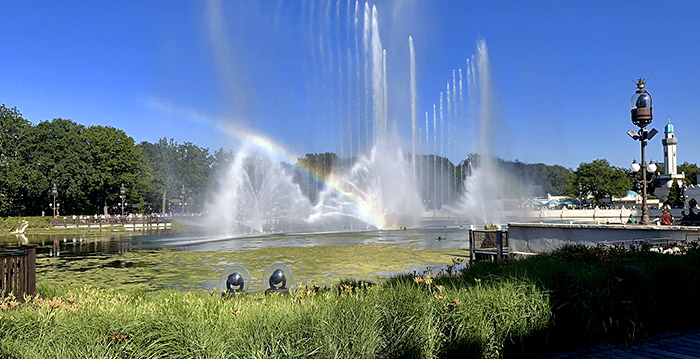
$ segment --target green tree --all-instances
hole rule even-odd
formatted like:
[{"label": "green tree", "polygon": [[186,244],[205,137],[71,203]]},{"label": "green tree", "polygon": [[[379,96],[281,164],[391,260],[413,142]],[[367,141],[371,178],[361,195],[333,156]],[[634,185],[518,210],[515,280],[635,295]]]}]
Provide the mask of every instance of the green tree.
[{"label": "green tree", "polygon": [[27,213],[26,202],[24,201],[28,188],[28,173],[29,169],[27,165],[28,156],[27,139],[27,134],[31,129],[31,124],[23,117],[17,108],[8,108],[3,103],[0,107],[0,216],[7,216]]},{"label": "green tree", "polygon": [[84,133],[83,137],[87,146],[86,150],[90,155],[91,172],[87,180],[88,186],[88,199],[93,208],[101,213],[119,202],[119,191],[122,184],[126,187],[127,203],[141,207],[145,204],[144,197],[146,186],[152,179],[149,175],[141,148],[135,146],[134,140],[121,130],[112,127],[98,126],[90,126]]},{"label": "green tree", "polygon": [[684,204],[682,195],[682,191],[677,181],[674,180],[671,188],[665,202],[667,204],[673,208],[677,208],[681,207],[682,208]]},{"label": "green tree", "polygon": [[202,211],[206,200],[211,177],[212,167],[214,160],[207,148],[199,147],[192,143],[187,142],[177,147],[177,160],[176,165],[179,179],[182,185],[184,185],[186,193],[184,199],[188,206],[186,211],[193,212]]},{"label": "green tree", "polygon": [[691,164],[686,161],[677,167],[677,173],[684,173],[686,180],[686,184],[690,185],[690,184],[694,185],[698,185],[697,178],[698,174],[700,174],[700,169],[697,164]]},{"label": "green tree", "polygon": [[79,213],[90,209],[86,201],[88,179],[95,169],[91,166],[91,156],[82,137],[86,127],[69,120],[57,118],[51,121],[44,121],[33,127],[26,137],[29,148],[29,161],[27,203],[29,214],[37,215],[43,211],[50,212],[48,204],[52,202],[51,188],[54,183],[58,189],[57,202],[60,206],[59,214]]},{"label": "green tree", "polygon": [[228,169],[235,157],[235,153],[232,151],[228,151],[222,148],[221,148],[215,152],[212,159],[213,161],[212,167],[213,173],[216,176],[220,175],[224,175],[224,171]]},{"label": "green tree", "polygon": [[312,174],[321,180],[324,180],[326,176],[332,172],[335,164],[339,162],[338,156],[334,153],[327,152],[319,154],[318,153],[310,154],[306,154],[304,158],[298,158],[296,166],[301,166],[308,169]]},{"label": "green tree", "polygon": [[603,159],[597,159],[590,163],[581,163],[574,172],[574,177],[567,191],[568,195],[575,199],[578,195],[578,183],[582,186],[584,195],[589,195],[593,197],[594,203],[599,204],[601,199],[614,196],[621,197],[625,195],[626,191],[632,188],[632,180],[624,169],[618,168],[610,165],[608,161]]},{"label": "green tree", "polygon": [[139,145],[145,157],[147,170],[153,179],[146,187],[146,201],[151,204],[153,210],[162,213],[169,212],[171,208],[168,208],[169,196],[180,192],[181,182],[179,187],[177,164],[178,156],[177,150],[178,144],[172,139],[168,140],[162,137],[157,143],[142,142]]},{"label": "green tree", "polygon": [[294,171],[294,181],[299,184],[312,203],[316,203],[318,199],[319,194],[322,189],[320,183],[324,182],[326,177],[330,174],[335,166],[341,162],[339,157],[334,153],[327,152],[325,153],[306,154],[304,158],[298,158],[295,166],[306,169],[318,181],[314,181],[310,178],[304,176],[300,176],[299,172]]},{"label": "green tree", "polygon": [[574,176],[573,171],[562,166],[556,165],[551,166],[540,163],[535,164],[524,164],[522,173],[515,179],[524,180],[527,184],[541,186],[543,193],[540,195],[550,194],[557,195],[561,195],[565,194],[572,181]]}]

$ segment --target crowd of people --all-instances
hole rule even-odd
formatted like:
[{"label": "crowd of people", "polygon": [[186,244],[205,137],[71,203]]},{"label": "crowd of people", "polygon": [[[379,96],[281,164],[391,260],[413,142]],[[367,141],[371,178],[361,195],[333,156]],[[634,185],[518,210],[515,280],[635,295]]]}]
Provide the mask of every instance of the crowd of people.
[{"label": "crowd of people", "polygon": [[[678,224],[684,226],[700,226],[700,211],[697,207],[697,202],[695,199],[691,199],[688,204],[688,210],[683,210],[681,213],[681,217]],[[674,219],[667,207],[662,210],[662,216],[653,220],[660,225],[665,225],[669,226],[674,224]],[[637,219],[631,214],[627,222],[629,224],[634,224],[638,223]]]}]

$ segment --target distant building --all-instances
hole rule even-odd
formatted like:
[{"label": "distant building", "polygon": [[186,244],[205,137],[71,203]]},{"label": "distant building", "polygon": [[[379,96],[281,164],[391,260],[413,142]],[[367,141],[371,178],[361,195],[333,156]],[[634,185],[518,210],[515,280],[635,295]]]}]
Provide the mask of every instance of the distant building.
[{"label": "distant building", "polygon": [[682,189],[685,181],[685,173],[677,174],[677,156],[676,149],[678,141],[675,136],[674,126],[671,123],[669,118],[668,124],[664,127],[664,133],[665,137],[662,139],[662,143],[664,151],[664,161],[665,173],[659,176],[658,177],[660,186],[655,189],[654,193],[656,197],[662,200],[666,199],[675,180]]}]

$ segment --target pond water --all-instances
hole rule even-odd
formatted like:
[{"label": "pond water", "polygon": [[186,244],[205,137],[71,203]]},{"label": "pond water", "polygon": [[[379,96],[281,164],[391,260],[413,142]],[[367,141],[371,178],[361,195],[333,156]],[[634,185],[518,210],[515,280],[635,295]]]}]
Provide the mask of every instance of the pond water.
[{"label": "pond water", "polygon": [[200,234],[137,233],[124,235],[96,234],[14,235],[2,237],[2,241],[9,245],[34,243],[39,245],[37,252],[37,282],[56,285],[106,287],[118,286],[148,290],[164,288],[212,290],[218,288],[220,275],[231,264],[241,264],[251,272],[251,290],[258,291],[265,289],[262,278],[265,268],[275,262],[283,262],[292,269],[295,285],[331,285],[342,279],[360,279],[374,281],[402,272],[436,272],[468,257],[468,230],[455,226],[440,226],[406,230],[341,233],[285,234],[240,238],[218,238]]}]

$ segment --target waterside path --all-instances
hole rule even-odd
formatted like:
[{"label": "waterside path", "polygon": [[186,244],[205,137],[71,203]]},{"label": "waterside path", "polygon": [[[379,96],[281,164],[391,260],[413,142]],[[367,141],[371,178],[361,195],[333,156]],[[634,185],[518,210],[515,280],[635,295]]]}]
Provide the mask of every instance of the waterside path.
[{"label": "waterside path", "polygon": [[620,349],[610,345],[594,347],[583,351],[559,353],[549,356],[539,358],[542,359],[581,359],[585,358],[602,359],[648,359],[652,358],[657,359],[696,359],[700,358],[700,330],[696,330],[685,332],[671,332],[652,337],[643,341],[641,344],[633,346],[627,349]]}]

